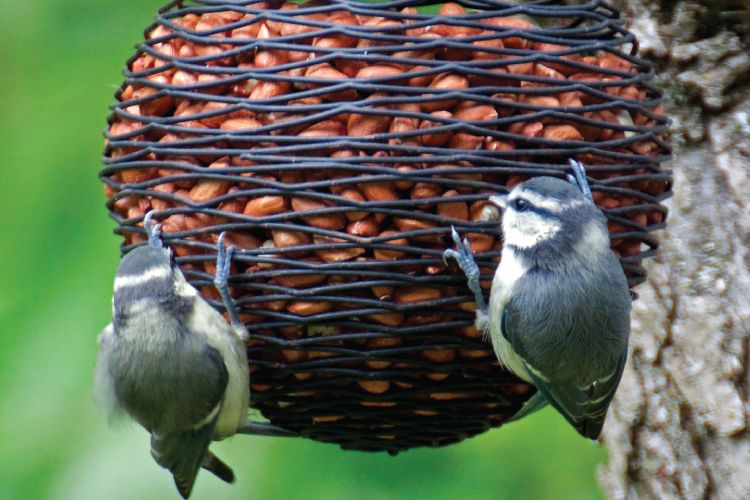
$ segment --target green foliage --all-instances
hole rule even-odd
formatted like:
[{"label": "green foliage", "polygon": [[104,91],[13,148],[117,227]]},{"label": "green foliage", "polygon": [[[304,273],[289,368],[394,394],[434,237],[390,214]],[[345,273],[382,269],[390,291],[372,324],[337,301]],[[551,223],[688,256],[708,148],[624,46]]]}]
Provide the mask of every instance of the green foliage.
[{"label": "green foliage", "polygon": [[[117,265],[119,238],[110,233],[114,225],[107,217],[101,183],[97,180],[106,114],[120,80],[120,70],[159,5],[151,1],[33,0],[5,3],[0,22],[0,59],[3,63],[0,99],[0,163],[4,172],[0,187],[0,212],[3,220],[0,256],[0,499],[128,499],[177,498],[170,476],[150,459],[147,434],[135,425],[108,428],[91,395],[90,382],[98,331],[110,320],[112,280]],[[546,410],[539,415],[448,448],[412,450],[397,457],[342,451],[334,446],[299,440],[238,437],[213,448],[235,468],[239,483],[228,487],[204,472],[198,479],[194,498],[303,498],[307,499],[382,498],[585,498],[601,498],[595,479],[595,464],[603,459],[602,449],[578,437],[553,410]]]}]

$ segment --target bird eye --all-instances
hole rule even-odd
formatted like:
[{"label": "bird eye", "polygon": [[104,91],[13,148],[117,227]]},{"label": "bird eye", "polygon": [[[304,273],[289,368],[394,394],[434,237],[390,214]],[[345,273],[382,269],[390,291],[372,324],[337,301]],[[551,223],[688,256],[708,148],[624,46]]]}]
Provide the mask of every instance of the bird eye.
[{"label": "bird eye", "polygon": [[528,201],[522,198],[517,198],[512,201],[512,205],[513,209],[520,212],[525,211],[528,207],[529,205]]}]

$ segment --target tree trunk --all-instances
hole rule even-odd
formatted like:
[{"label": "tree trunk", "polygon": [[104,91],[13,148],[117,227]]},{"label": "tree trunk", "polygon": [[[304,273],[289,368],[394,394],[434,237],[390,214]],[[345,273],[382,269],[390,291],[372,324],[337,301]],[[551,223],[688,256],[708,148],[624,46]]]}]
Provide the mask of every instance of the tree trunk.
[{"label": "tree trunk", "polygon": [[609,462],[599,473],[605,490],[611,498],[750,498],[750,433],[747,416],[750,383],[748,337],[750,329],[750,115],[750,1],[736,1],[617,0],[640,42],[640,55],[655,62],[658,76],[657,84],[667,91],[668,113],[673,120],[674,169],[674,196],[669,202],[668,229],[661,234],[660,256],[648,263],[649,281],[637,288],[640,298],[635,303],[632,316],[631,357],[605,426],[604,441],[609,451]]}]

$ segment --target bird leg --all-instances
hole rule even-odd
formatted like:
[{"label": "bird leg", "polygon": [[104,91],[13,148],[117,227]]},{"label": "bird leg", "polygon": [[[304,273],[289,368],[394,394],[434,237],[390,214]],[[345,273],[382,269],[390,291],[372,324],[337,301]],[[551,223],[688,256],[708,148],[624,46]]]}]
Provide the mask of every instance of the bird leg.
[{"label": "bird leg", "polygon": [[264,423],[254,422],[248,419],[237,431],[236,433],[259,436],[282,437],[295,437],[300,435],[298,433],[279,427],[269,423]]},{"label": "bird leg", "polygon": [[240,320],[229,291],[228,280],[231,268],[231,260],[235,250],[233,244],[227,248],[224,247],[225,232],[222,232],[219,237],[217,247],[216,274],[214,280],[214,284],[221,296],[225,307],[230,317],[231,323],[234,328],[240,332],[243,338],[247,338],[248,334],[246,327]]},{"label": "bird leg", "polygon": [[144,228],[148,237],[148,243],[150,247],[157,248],[163,248],[163,243],[161,239],[161,224],[153,222],[153,217],[154,211],[152,210],[145,214],[143,221]]},{"label": "bird leg", "polygon": [[466,239],[462,241],[456,229],[451,227],[452,237],[456,245],[457,250],[447,249],[443,252],[443,260],[447,265],[447,259],[450,258],[454,259],[467,278],[467,283],[468,287],[474,294],[477,310],[477,317],[478,321],[487,316],[488,312],[488,307],[485,301],[479,280],[480,276],[480,270],[470,250],[470,242]]},{"label": "bird leg", "polygon": [[573,159],[569,159],[569,163],[573,171],[574,177],[569,174],[566,176],[569,182],[580,189],[585,197],[593,203],[593,198],[589,183],[588,182],[585,170],[581,163]]}]

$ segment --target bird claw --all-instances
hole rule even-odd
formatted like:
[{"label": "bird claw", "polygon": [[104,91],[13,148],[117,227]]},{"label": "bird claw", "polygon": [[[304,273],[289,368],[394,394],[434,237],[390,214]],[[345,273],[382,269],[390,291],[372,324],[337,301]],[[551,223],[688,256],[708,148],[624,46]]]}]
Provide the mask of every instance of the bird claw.
[{"label": "bird claw", "polygon": [[457,250],[447,249],[443,252],[443,261],[447,264],[448,257],[455,260],[459,267],[464,273],[467,279],[468,288],[474,293],[478,311],[482,311],[486,310],[486,305],[479,281],[480,275],[480,271],[471,251],[470,247],[470,243],[467,238],[462,241],[454,226],[451,227],[452,238],[456,246]]},{"label": "bird claw", "polygon": [[231,261],[234,251],[234,246],[230,246],[228,249],[224,247],[225,234],[223,231],[218,238],[217,247],[216,274],[214,279],[214,283],[218,291],[227,290],[228,284],[228,277],[230,273]]},{"label": "bird claw", "polygon": [[585,197],[593,203],[593,198],[589,183],[588,182],[584,166],[579,162],[573,159],[569,159],[569,163],[573,171],[574,177],[569,174],[566,177],[568,181],[579,188]]},{"label": "bird claw", "polygon": [[152,223],[153,219],[154,211],[152,210],[145,214],[143,221],[143,225],[147,235],[149,246],[155,248],[163,248],[163,243],[161,239],[161,223]]},{"label": "bird claw", "polygon": [[442,255],[442,261],[445,266],[449,265],[449,259],[458,260],[459,254],[459,253],[452,249],[445,249]]},{"label": "bird claw", "polygon": [[229,291],[228,280],[231,270],[231,261],[235,251],[235,246],[231,245],[225,248],[224,244],[225,238],[225,232],[222,232],[219,236],[217,244],[216,273],[214,279],[214,284],[220,294],[233,326],[238,330],[241,335],[245,336],[246,330],[244,325],[240,320]]}]

